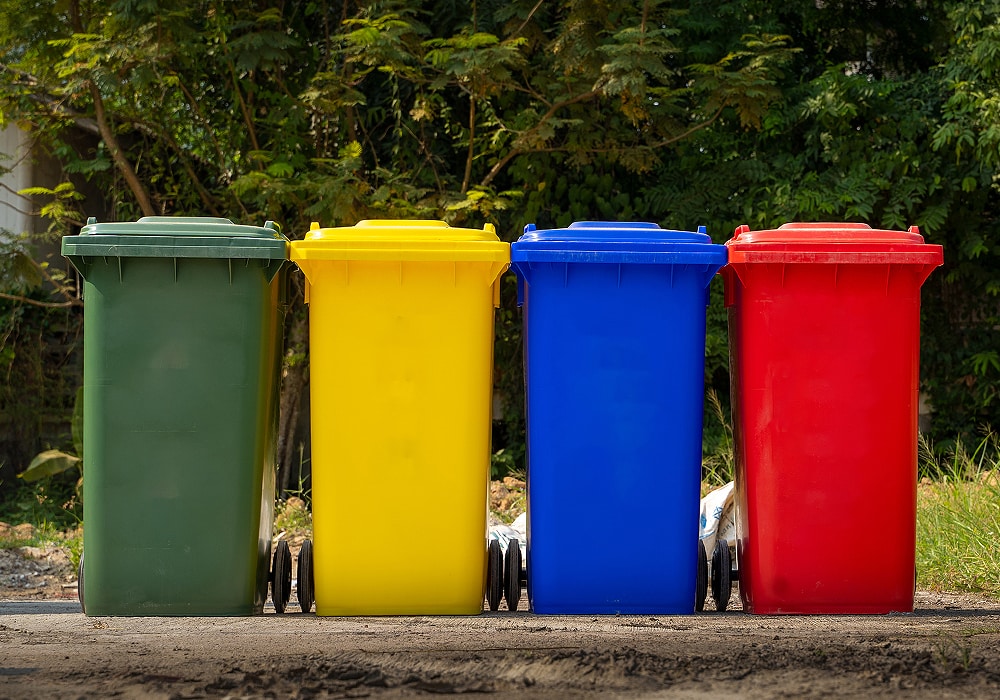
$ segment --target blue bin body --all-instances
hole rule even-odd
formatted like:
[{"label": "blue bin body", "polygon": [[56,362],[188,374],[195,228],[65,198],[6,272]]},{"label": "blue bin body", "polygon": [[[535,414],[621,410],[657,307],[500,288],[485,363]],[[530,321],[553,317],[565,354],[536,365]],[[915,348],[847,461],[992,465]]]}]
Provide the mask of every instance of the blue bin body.
[{"label": "blue bin body", "polygon": [[527,417],[528,590],[532,611],[542,614],[682,614],[694,612],[697,575],[706,310],[710,280],[726,262],[726,247],[713,244],[702,226],[698,232],[669,231],[647,223],[578,222],[563,230],[536,230],[532,224],[512,247],[512,264],[518,277],[519,301],[523,304]]}]

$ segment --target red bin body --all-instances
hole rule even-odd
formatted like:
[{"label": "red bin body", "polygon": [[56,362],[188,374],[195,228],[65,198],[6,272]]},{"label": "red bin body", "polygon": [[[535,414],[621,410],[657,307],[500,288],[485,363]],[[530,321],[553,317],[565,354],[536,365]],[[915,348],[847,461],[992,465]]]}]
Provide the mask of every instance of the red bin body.
[{"label": "red bin body", "polygon": [[728,243],[729,263],[723,271],[729,312],[733,415],[736,451],[737,555],[741,596],[745,611],[758,614],[881,613],[914,609],[920,286],[943,259],[942,247],[925,244],[915,226],[907,232],[873,230],[865,224],[788,224],[774,230],[752,232],[742,226]]}]

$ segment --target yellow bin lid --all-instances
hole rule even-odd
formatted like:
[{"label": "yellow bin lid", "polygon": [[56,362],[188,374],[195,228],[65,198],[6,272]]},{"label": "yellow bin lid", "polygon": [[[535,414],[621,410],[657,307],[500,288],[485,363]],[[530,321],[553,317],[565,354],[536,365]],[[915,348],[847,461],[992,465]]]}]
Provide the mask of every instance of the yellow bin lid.
[{"label": "yellow bin lid", "polygon": [[470,262],[486,262],[499,263],[506,267],[510,260],[510,244],[500,241],[492,224],[486,224],[483,229],[453,228],[443,221],[429,220],[364,220],[350,227],[322,228],[314,221],[305,239],[290,243],[290,259],[294,261],[331,260]]}]

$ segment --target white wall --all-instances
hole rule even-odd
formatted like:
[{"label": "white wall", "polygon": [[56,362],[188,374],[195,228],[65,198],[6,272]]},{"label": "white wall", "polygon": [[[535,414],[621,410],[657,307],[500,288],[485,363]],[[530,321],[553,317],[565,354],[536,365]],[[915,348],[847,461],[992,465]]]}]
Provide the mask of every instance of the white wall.
[{"label": "white wall", "polygon": [[0,154],[7,156],[0,160],[0,169],[11,172],[0,172],[0,229],[4,229],[16,235],[28,230],[31,225],[31,218],[28,214],[32,207],[31,202],[16,193],[21,189],[31,186],[32,167],[27,152],[28,136],[15,125],[9,123],[0,133]]}]

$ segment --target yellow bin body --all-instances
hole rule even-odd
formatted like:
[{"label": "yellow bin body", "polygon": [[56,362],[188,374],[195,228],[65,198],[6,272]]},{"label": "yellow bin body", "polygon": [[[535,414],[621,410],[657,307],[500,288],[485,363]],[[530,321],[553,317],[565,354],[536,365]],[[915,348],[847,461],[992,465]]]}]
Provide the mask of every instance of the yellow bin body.
[{"label": "yellow bin body", "polygon": [[292,242],[289,255],[305,274],[310,317],[310,380],[315,598],[317,615],[476,614],[482,611],[486,580],[487,524],[494,324],[500,276],[509,265],[509,244],[500,241],[489,224],[485,230],[457,229],[436,221],[363,221],[353,227],[322,229],[315,223],[305,240]]}]

